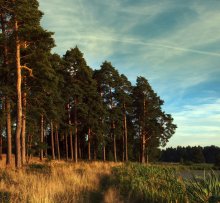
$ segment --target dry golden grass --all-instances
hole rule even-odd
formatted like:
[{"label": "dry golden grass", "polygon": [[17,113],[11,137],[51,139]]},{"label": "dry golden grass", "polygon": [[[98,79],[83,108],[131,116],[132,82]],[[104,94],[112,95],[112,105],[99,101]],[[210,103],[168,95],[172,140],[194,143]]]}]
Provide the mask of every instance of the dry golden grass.
[{"label": "dry golden grass", "polygon": [[47,163],[41,164],[35,159],[35,164],[32,164],[18,171],[14,169],[0,169],[0,202],[21,202],[46,203],[55,202],[59,203],[72,202],[104,202],[108,203],[115,202],[113,203],[121,202],[119,195],[115,189],[108,185],[112,167],[121,164],[110,162],[106,163],[100,162],[87,162],[73,163],[61,161],[52,161]]}]

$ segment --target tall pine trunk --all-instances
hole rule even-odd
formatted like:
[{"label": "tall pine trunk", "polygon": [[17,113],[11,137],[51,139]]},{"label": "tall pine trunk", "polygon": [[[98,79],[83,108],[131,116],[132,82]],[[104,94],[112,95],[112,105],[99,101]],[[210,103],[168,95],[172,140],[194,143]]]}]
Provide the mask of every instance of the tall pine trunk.
[{"label": "tall pine trunk", "polygon": [[125,160],[127,163],[128,159],[128,137],[127,133],[128,135],[127,130],[127,122],[126,111],[126,107],[124,103],[124,120],[123,118],[124,126],[124,139],[125,153]]},{"label": "tall pine trunk", "polygon": [[146,140],[145,136],[145,132],[142,132],[142,144],[141,157],[141,163],[145,163],[145,138]]},{"label": "tall pine trunk", "polygon": [[103,144],[103,160],[105,163],[106,159],[106,147],[104,143]]},{"label": "tall pine trunk", "polygon": [[[112,134],[113,142],[113,147],[114,161],[117,162],[117,158],[116,145],[115,129],[115,124],[114,120],[112,120],[111,125]],[[110,104],[112,110],[113,108],[113,104],[112,91],[110,87]]]},{"label": "tall pine trunk", "polygon": [[30,160],[32,155],[31,151],[32,149],[32,138],[33,136],[31,132],[28,133],[27,148],[27,162],[28,164]]},{"label": "tall pine trunk", "polygon": [[6,98],[6,104],[5,104],[7,119],[6,117],[7,121],[6,125],[7,135],[7,149],[6,164],[8,166],[10,166],[12,162],[12,140],[11,125],[11,106],[10,102],[8,98]]},{"label": "tall pine trunk", "polygon": [[75,161],[77,164],[78,160],[78,129],[77,126],[78,128],[77,124],[78,125],[77,121],[78,123],[77,118],[77,98],[75,98],[74,101],[74,114],[75,128],[75,136],[74,149]]},{"label": "tall pine trunk", "polygon": [[[103,145],[103,160],[105,163],[106,159],[106,145],[104,137],[104,133],[102,131]],[[103,127],[104,120],[102,119],[101,118],[102,126]]]},{"label": "tall pine trunk", "polygon": [[55,130],[55,136],[56,148],[58,160],[60,160],[60,154],[59,141],[58,128],[57,124],[56,123]]},{"label": "tall pine trunk", "polygon": [[68,133],[69,132],[65,131],[65,145],[66,155],[66,159],[68,162],[68,155],[69,157],[68,153],[69,155],[68,148]]},{"label": "tall pine trunk", "polygon": [[146,102],[144,98],[143,105],[143,119],[142,134],[141,132],[142,136],[141,135],[142,140],[141,138],[142,148],[141,146],[142,150],[141,159],[141,163],[145,163],[145,150],[146,144],[145,146],[146,140],[146,128],[145,130],[146,123],[145,125],[146,119]]},{"label": "tall pine trunk", "polygon": [[54,160],[55,159],[55,155],[54,144],[54,132],[53,127],[53,123],[52,119],[50,124],[51,132],[51,147],[52,159]]},{"label": "tall pine trunk", "polygon": [[74,158],[73,145],[73,137],[72,126],[71,119],[71,115],[70,102],[68,105],[68,116],[70,128],[69,130],[70,142],[70,150],[71,162]]},{"label": "tall pine trunk", "polygon": [[[27,105],[26,97],[27,95],[25,91],[23,94],[23,109],[22,122],[22,126],[21,141],[21,150],[22,164],[25,164],[26,160],[26,103]],[[27,82],[25,81],[24,81],[25,83]]]},{"label": "tall pine trunk", "polygon": [[21,141],[20,143],[22,124],[22,102],[21,83],[21,73],[20,54],[20,41],[18,35],[18,23],[15,17],[15,23],[14,28],[15,34],[16,52],[16,59],[17,77],[17,82],[16,86],[17,90],[17,117],[16,126],[15,145],[15,164],[16,168],[21,168],[22,164],[21,163]]},{"label": "tall pine trunk", "polygon": [[[125,160],[125,136],[123,132],[122,141],[122,162],[126,161]],[[124,129],[124,126],[123,127]]]},{"label": "tall pine trunk", "polygon": [[114,157],[114,161],[117,162],[117,149],[116,144],[115,129],[115,124],[113,120],[112,125],[112,129],[113,143],[113,149]]},{"label": "tall pine trunk", "polygon": [[41,145],[40,154],[40,159],[42,162],[43,158],[43,147],[42,149],[44,142],[44,117],[42,113],[41,115],[41,121],[40,136],[40,141]]},{"label": "tall pine trunk", "polygon": [[91,129],[89,126],[88,131],[88,160],[91,161]]},{"label": "tall pine trunk", "polygon": [[73,161],[74,157],[73,143],[73,137],[72,126],[70,126],[71,130],[70,128],[70,134],[69,132],[70,138],[70,151],[71,161]]},{"label": "tall pine trunk", "polygon": [[[48,153],[47,142],[47,136],[46,129],[44,126],[44,134],[43,132],[44,136],[44,142],[46,145],[44,151],[45,157],[47,158],[48,157]],[[46,124],[45,123],[45,125],[46,125]]]}]

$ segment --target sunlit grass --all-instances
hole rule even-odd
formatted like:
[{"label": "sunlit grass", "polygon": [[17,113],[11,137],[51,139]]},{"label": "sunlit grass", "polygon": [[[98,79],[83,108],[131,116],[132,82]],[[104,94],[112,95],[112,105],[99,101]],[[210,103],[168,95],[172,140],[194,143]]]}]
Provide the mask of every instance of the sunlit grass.
[{"label": "sunlit grass", "polygon": [[8,170],[1,170],[0,175],[0,199],[4,202],[78,202],[107,202],[108,199],[114,198],[118,198],[111,192],[107,191],[102,193],[102,188],[106,177],[110,176],[112,167],[120,164],[95,162],[90,163],[82,162],[75,164],[76,163],[55,162],[57,161],[45,164],[32,164],[18,171],[12,169]]}]

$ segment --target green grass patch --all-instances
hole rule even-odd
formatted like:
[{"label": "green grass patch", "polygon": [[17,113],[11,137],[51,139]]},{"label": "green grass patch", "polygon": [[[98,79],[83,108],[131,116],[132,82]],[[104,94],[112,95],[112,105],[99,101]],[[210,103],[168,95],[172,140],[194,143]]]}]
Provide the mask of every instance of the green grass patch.
[{"label": "green grass patch", "polygon": [[118,186],[121,193],[124,197],[127,197],[127,201],[132,202],[132,201],[139,202],[185,202],[186,198],[185,193],[185,189],[183,181],[178,176],[178,172],[175,167],[149,166],[138,164],[130,163],[113,169],[113,173],[115,177],[115,182],[116,186]]},{"label": "green grass patch", "polygon": [[168,165],[145,165],[134,163],[130,163],[121,166],[113,168],[114,185],[119,189],[120,193],[124,198],[126,202],[158,202],[162,203],[191,202],[195,202],[220,203],[220,178],[218,174],[212,171],[204,172],[204,176],[199,176],[193,175],[192,171],[190,178],[185,179],[184,180],[180,174],[181,167],[174,166],[169,167]]}]

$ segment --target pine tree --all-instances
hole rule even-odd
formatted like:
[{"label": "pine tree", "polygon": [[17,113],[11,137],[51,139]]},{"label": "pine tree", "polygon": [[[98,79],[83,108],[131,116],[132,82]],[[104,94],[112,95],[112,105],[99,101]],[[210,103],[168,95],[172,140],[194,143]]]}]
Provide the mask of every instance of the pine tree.
[{"label": "pine tree", "polygon": [[138,77],[136,85],[133,90],[133,97],[134,101],[133,105],[134,107],[134,118],[136,125],[136,130],[140,139],[140,155],[141,153],[140,159],[141,163],[145,163],[146,146],[149,146],[149,142],[156,139],[159,142],[154,142],[160,145],[165,145],[168,140],[173,134],[176,128],[176,125],[172,124],[173,120],[171,116],[164,113],[161,108],[163,101],[159,98],[150,85],[146,79],[142,77]]},{"label": "pine tree", "polygon": [[[97,91],[97,85],[96,81],[92,78],[94,73],[92,71],[88,66],[87,71],[87,76],[84,81],[85,81],[84,90],[84,102],[87,107],[87,111],[84,120],[84,124],[88,130],[87,137],[88,135],[88,150],[87,148],[88,156],[88,160],[91,160],[91,148],[92,140],[95,141],[95,140],[99,141],[101,139],[102,135],[101,130],[102,132],[101,123],[101,118],[105,112],[102,104],[102,100],[100,95]],[[99,145],[99,143],[95,144],[93,141],[93,144],[94,148]],[[93,149],[96,150],[98,149]]]},{"label": "pine tree", "polygon": [[79,121],[79,115],[86,112],[85,110],[85,106],[83,103],[83,90],[84,82],[87,66],[85,59],[84,60],[83,55],[78,48],[79,47],[74,47],[76,48],[67,51],[63,58],[64,59],[66,74],[66,78],[65,78],[68,83],[69,99],[68,103],[70,110],[70,120],[69,124],[74,124],[74,137],[75,135],[74,144],[74,157],[76,163],[78,160],[78,152],[79,148],[78,143],[79,142],[78,137],[78,127],[80,122]]},{"label": "pine tree", "polygon": [[63,124],[63,120],[65,117],[65,113],[64,109],[66,98],[66,91],[62,91],[65,87],[65,83],[64,79],[65,75],[64,74],[64,70],[63,61],[59,55],[55,54],[54,54],[49,57],[49,58],[52,69],[55,71],[54,76],[56,77],[52,77],[51,80],[49,96],[49,100],[47,100],[48,104],[49,104],[49,108],[47,108],[47,117],[49,121],[50,125],[51,151],[52,159],[55,159],[55,144],[54,139],[55,141],[54,134],[54,122],[58,122]]},{"label": "pine tree", "polygon": [[123,139],[122,146],[122,160],[128,161],[128,136],[127,117],[127,113],[128,115],[131,111],[131,107],[132,101],[131,94],[132,88],[131,84],[128,80],[126,76],[122,74],[119,79],[118,85],[116,87],[116,96],[118,101],[118,105],[120,109],[121,112],[123,112],[123,130],[122,141]]},{"label": "pine tree", "polygon": [[104,106],[106,107],[106,111],[108,112],[106,118],[104,118],[104,122],[105,122],[109,123],[109,127],[110,131],[109,133],[112,140],[114,161],[117,161],[117,153],[116,136],[116,132],[120,130],[120,128],[118,122],[120,122],[119,115],[120,111],[117,105],[118,101],[117,102],[116,92],[116,88],[118,84],[119,78],[119,74],[117,70],[112,66],[110,62],[105,61],[101,66],[101,69],[95,72],[95,76],[94,76],[97,81],[99,88],[99,90],[103,99]]}]

